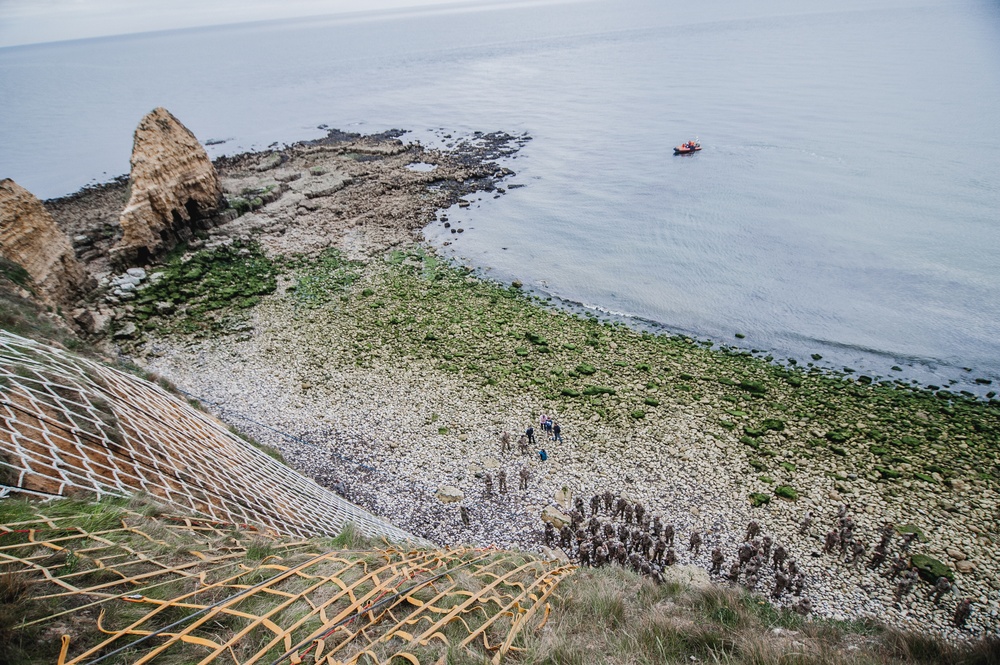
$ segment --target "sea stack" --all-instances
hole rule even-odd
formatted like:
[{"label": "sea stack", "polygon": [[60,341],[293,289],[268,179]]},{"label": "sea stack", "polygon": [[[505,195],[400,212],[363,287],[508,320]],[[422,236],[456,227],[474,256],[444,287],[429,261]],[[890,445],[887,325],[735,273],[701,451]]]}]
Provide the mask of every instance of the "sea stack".
[{"label": "sea stack", "polygon": [[112,259],[121,266],[144,264],[173,248],[178,242],[188,240],[195,230],[211,228],[216,222],[215,217],[225,203],[217,173],[207,154],[192,132],[164,108],[156,108],[142,119],[135,131],[130,174],[130,198],[119,220],[124,234],[112,251]]},{"label": "sea stack", "polygon": [[40,300],[48,305],[65,306],[74,304],[92,284],[89,274],[76,258],[69,239],[56,223],[39,199],[11,179],[0,180],[0,256],[22,267],[32,281],[31,287]]}]

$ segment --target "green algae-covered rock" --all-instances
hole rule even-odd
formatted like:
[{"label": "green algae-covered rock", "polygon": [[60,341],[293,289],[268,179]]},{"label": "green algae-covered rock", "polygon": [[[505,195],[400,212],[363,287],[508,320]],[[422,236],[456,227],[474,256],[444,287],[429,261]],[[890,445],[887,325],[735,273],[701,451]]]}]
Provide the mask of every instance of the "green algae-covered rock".
[{"label": "green algae-covered rock", "polygon": [[843,443],[847,441],[850,437],[847,433],[840,431],[831,431],[826,433],[825,438],[829,441],[833,443]]},{"label": "green algae-covered rock", "polygon": [[594,366],[586,363],[580,363],[575,369],[578,374],[585,375],[593,375],[597,371]]},{"label": "green algae-covered rock", "polygon": [[524,334],[526,339],[533,344],[538,345],[547,345],[548,341],[542,336],[532,331],[529,331]]},{"label": "green algae-covered rock", "polygon": [[896,479],[900,478],[902,474],[898,471],[879,466],[875,466],[874,469],[883,479]]},{"label": "green algae-covered rock", "polygon": [[753,507],[759,507],[765,504],[770,503],[770,497],[768,494],[760,493],[752,493],[749,495],[749,499]]},{"label": "green algae-covered rock", "polygon": [[785,421],[778,419],[770,418],[766,419],[762,422],[760,427],[765,430],[782,431],[785,429]]},{"label": "green algae-covered rock", "polygon": [[910,564],[917,569],[920,577],[931,584],[935,583],[939,577],[945,577],[953,582],[954,578],[954,573],[948,565],[939,560],[924,554],[916,554],[911,557]]},{"label": "green algae-covered rock", "polygon": [[896,525],[895,529],[898,534],[903,535],[910,533],[915,533],[919,542],[924,543],[929,542],[929,540],[923,532],[917,525],[911,524],[903,524],[899,525]]},{"label": "green algae-covered rock", "polygon": [[766,387],[763,382],[757,381],[742,381],[738,383],[740,388],[752,394],[761,395],[765,394],[767,391]]},{"label": "green algae-covered rock", "polygon": [[779,497],[791,500],[797,500],[798,494],[796,490],[790,486],[786,485],[780,485],[774,489],[774,494]]}]

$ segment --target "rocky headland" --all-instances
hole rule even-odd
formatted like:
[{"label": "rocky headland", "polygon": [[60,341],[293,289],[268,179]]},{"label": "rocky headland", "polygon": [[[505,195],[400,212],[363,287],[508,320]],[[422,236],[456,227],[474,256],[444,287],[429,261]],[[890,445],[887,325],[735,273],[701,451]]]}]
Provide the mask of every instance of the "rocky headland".
[{"label": "rocky headland", "polygon": [[[490,283],[464,268],[443,263],[420,240],[427,224],[450,225],[445,210],[501,188],[508,171],[497,161],[528,140],[503,134],[471,135],[446,152],[405,143],[400,132],[368,137],[333,132],[324,140],[217,160],[218,191],[198,158],[200,176],[173,178],[189,162],[167,149],[142,148],[144,154],[163,154],[179,168],[134,167],[130,196],[121,180],[46,205],[101,288],[90,294],[76,325],[200,400],[227,422],[280,449],[294,467],[412,533],[442,544],[467,543],[536,549],[543,545],[542,510],[566,517],[575,502],[606,491],[640,504],[676,529],[678,562],[709,570],[714,547],[725,556],[724,573],[735,560],[751,520],[795,559],[805,581],[801,595],[785,594],[772,602],[791,605],[808,596],[814,616],[848,619],[869,618],[957,637],[997,633],[1000,622],[1000,404],[957,394],[767,362],[744,351],[678,336],[656,335],[552,307],[512,285]],[[898,582],[884,576],[894,558],[924,556],[929,581],[946,574],[955,586],[938,604],[929,599],[930,581],[897,598]],[[865,554],[824,552],[827,535],[852,518],[852,541],[865,544]],[[501,450],[499,436],[507,430],[516,439],[531,424],[540,438],[530,455]],[[543,412],[561,422],[563,441],[546,441],[538,426]],[[868,567],[886,522],[893,527],[886,562]],[[951,626],[958,599],[972,598],[973,611],[964,631]],[[767,564],[754,581],[762,596],[772,592],[777,569]],[[189,141],[185,134],[153,123],[152,142]],[[178,195],[143,195],[155,181]],[[689,535],[697,530],[704,541],[700,551],[688,550]],[[504,471],[507,492],[485,485]],[[521,469],[527,470],[527,489],[517,489]]]}]

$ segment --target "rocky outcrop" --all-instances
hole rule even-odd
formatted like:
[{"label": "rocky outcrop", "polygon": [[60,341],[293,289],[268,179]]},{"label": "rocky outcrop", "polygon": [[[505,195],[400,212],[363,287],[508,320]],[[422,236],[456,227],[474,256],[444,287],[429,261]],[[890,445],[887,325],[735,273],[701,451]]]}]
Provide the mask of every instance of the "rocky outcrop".
[{"label": "rocky outcrop", "polygon": [[40,200],[12,180],[5,179],[0,182],[0,256],[22,267],[31,278],[36,296],[47,304],[60,306],[74,303],[91,284],[92,279],[76,258],[69,239],[59,228]]},{"label": "rocky outcrop", "polygon": [[192,133],[166,109],[157,108],[142,119],[134,134],[130,180],[131,196],[119,220],[124,234],[112,251],[113,260],[120,265],[132,265],[145,263],[191,237],[195,230],[211,228],[217,221],[215,217],[225,203],[217,173],[206,152]]}]

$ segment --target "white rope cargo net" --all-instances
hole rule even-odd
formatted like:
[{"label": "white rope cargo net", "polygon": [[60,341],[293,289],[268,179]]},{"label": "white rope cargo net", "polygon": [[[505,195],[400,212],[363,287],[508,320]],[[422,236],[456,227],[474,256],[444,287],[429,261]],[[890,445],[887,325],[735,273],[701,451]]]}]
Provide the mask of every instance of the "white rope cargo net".
[{"label": "white rope cargo net", "polygon": [[365,535],[399,541],[423,541],[339,497],[241,440],[216,419],[193,408],[150,382],[0,329],[0,486],[9,487],[11,492],[42,497],[70,496],[84,492],[104,496],[128,496],[140,490],[169,504],[219,521],[263,525],[281,533],[302,536],[337,535],[350,521]]}]

